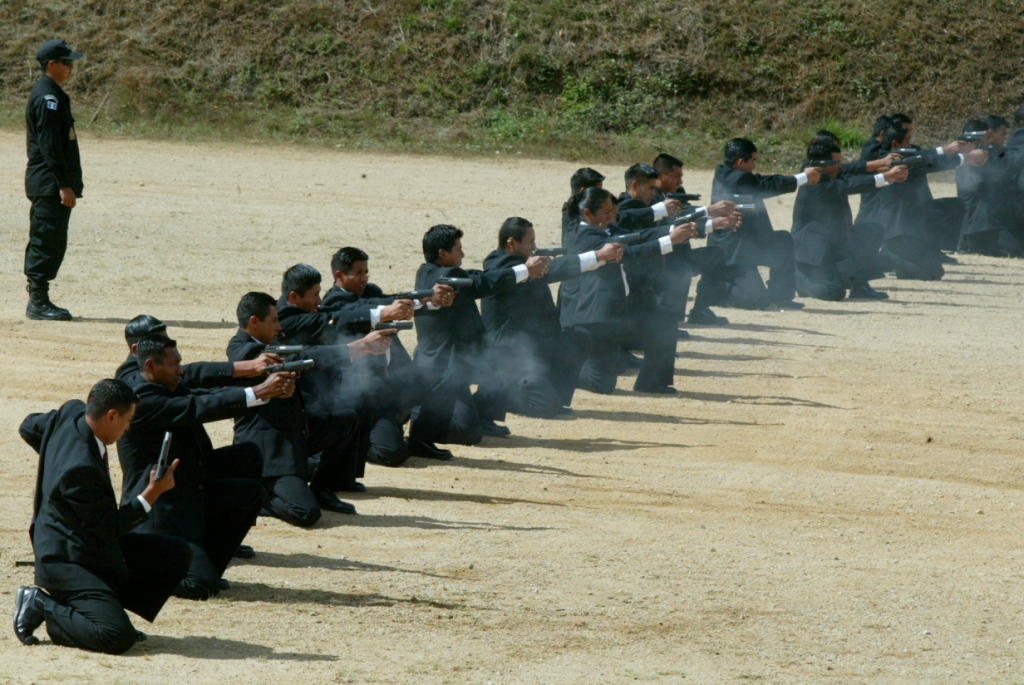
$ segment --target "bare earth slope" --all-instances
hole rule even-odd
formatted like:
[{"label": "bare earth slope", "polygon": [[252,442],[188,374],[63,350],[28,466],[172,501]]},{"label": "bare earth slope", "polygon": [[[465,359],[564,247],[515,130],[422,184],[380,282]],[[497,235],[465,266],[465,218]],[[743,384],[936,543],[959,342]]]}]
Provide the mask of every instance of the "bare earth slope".
[{"label": "bare earth slope", "polygon": [[[369,466],[367,495],[356,496],[360,517],[327,516],[308,532],[263,518],[249,537],[259,556],[228,569],[233,590],[207,604],[172,600],[142,643],[124,657],[100,656],[52,646],[22,647],[9,628],[0,629],[0,682],[33,683],[605,683],[630,681],[708,683],[1007,683],[1020,681],[1023,470],[1019,460],[1023,264],[967,257],[939,283],[881,281],[890,302],[828,304],[811,301],[803,312],[722,312],[734,323],[722,329],[693,329],[693,340],[679,345],[675,399],[635,396],[628,378],[613,397],[578,394],[575,419],[545,423],[512,416],[513,437],[457,450],[450,464],[415,460],[397,471]],[[326,272],[332,250],[351,243],[370,251],[372,278],[386,289],[411,286],[424,228],[442,221],[467,229],[466,250],[474,267],[492,247],[500,220],[515,213],[536,222],[541,244],[554,244],[572,163],[362,156],[279,147],[194,147],[92,138],[83,142],[87,190],[72,219],[72,243],[53,298],[83,319],[66,325],[25,321],[21,266],[29,205],[22,195],[23,136],[4,132],[0,136],[3,260],[0,278],[0,440],[5,478],[0,492],[0,616],[10,616],[14,587],[32,582],[28,536],[36,457],[16,434],[21,417],[85,394],[92,381],[111,374],[124,355],[123,324],[145,311],[167,320],[187,359],[222,359],[236,302],[247,289],[275,291],[285,267],[304,260]],[[687,189],[709,194],[710,172],[687,169]],[[778,227],[788,228],[792,196],[770,205]],[[216,443],[230,441],[229,423],[210,426]],[[616,190],[622,169],[606,169]]]}]

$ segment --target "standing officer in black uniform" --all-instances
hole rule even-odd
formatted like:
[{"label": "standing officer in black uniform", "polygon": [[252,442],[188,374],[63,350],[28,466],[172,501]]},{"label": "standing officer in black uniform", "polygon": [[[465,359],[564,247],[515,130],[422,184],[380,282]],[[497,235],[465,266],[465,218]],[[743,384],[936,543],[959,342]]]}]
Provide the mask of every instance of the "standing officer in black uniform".
[{"label": "standing officer in black uniform", "polygon": [[71,76],[74,61],[84,56],[72,50],[64,40],[53,39],[44,43],[35,54],[44,73],[36,83],[30,95],[26,111],[28,161],[25,180],[26,194],[31,202],[29,243],[26,247],[24,266],[30,297],[26,312],[28,319],[70,321],[73,315],[67,310],[56,306],[49,299],[49,282],[56,278],[66,250],[68,225],[71,212],[84,189],[80,158],[70,99],[61,86]]}]

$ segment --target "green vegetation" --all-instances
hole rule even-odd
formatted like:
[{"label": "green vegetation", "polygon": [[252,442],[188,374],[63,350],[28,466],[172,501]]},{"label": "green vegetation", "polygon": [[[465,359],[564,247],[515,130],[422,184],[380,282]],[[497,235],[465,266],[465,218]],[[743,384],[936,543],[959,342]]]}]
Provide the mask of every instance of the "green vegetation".
[{"label": "green vegetation", "polygon": [[193,0],[189,2],[84,0],[67,6],[33,0],[0,0],[0,53],[8,67],[0,73],[0,124],[17,126],[25,96],[35,78],[34,50],[46,37],[61,36],[88,55],[72,82],[81,124],[113,131],[192,138],[221,137],[307,141],[336,146],[447,152],[520,152],[533,155],[627,160],[650,157],[655,148],[675,151],[694,163],[714,163],[726,138],[746,134],[779,163],[795,162],[809,132],[828,124],[850,148],[862,140],[877,112],[901,110],[914,114],[926,141],[948,137],[969,115],[1011,111],[1024,89],[1024,27],[1019,20],[1020,0],[969,3],[964,0],[819,0],[701,0],[674,3],[643,0]]}]

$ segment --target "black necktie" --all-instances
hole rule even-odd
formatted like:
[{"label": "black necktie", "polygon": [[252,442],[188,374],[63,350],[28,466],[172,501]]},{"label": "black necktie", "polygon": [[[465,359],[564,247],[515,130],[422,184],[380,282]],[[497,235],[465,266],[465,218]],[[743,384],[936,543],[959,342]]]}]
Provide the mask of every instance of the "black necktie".
[{"label": "black necktie", "polygon": [[104,447],[102,455],[102,460],[104,464],[105,470],[109,479],[110,473],[108,455],[107,449]]}]

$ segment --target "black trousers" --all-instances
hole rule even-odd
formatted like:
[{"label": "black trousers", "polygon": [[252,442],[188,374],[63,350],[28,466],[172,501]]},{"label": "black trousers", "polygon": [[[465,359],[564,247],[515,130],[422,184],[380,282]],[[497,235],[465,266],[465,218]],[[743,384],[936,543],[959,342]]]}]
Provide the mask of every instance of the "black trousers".
[{"label": "black trousers", "polygon": [[[771,235],[754,241],[754,249],[759,253],[757,264],[742,264],[726,267],[726,301],[728,306],[745,309],[763,309],[774,303],[791,301],[795,295],[795,270],[793,238],[789,232],[773,231]],[[757,269],[757,265],[769,266],[770,271],[769,281],[766,287]]]},{"label": "black trousers", "polygon": [[634,387],[638,390],[669,386],[674,383],[674,365],[677,335],[675,313],[661,308],[642,310],[633,315],[628,326],[616,324],[586,324],[575,327],[585,331],[590,336],[590,349],[582,366],[578,378],[578,388],[601,394],[611,394],[615,389],[618,376],[625,370],[622,363],[622,349],[642,349],[644,356]]},{"label": "black trousers", "polygon": [[55,644],[111,654],[122,654],[137,642],[137,634],[125,610],[132,611],[151,623],[190,567],[191,555],[189,547],[183,540],[169,536],[129,533],[119,542],[129,573],[129,580],[113,589],[66,592],[48,588],[53,601],[44,602],[44,613],[48,635]]},{"label": "black trousers", "polygon": [[413,410],[409,436],[411,440],[418,440],[436,443],[474,445],[479,443],[483,438],[480,414],[468,383],[446,377],[435,383],[423,404]]},{"label": "black trousers", "polygon": [[928,203],[925,208],[928,224],[940,249],[946,251],[952,251],[956,249],[965,212],[964,202],[958,198],[941,198]]},{"label": "black trousers", "polygon": [[883,262],[896,273],[897,278],[915,280],[940,280],[944,274],[944,268],[941,262],[941,252],[936,244],[931,241],[917,239],[906,236],[899,237],[885,240],[882,245],[881,256]]},{"label": "black trousers", "polygon": [[841,301],[846,295],[846,291],[883,275],[879,255],[884,229],[880,224],[866,222],[853,225],[850,235],[836,235],[824,260],[821,264],[796,263],[797,291],[801,296],[830,301]]},{"label": "black trousers", "polygon": [[658,284],[658,303],[663,307],[674,312],[679,320],[683,320],[692,278],[699,275],[693,310],[699,310],[722,304],[726,301],[726,271],[724,254],[718,247],[705,247],[670,253],[665,258],[665,266]]},{"label": "black trousers", "polygon": [[379,391],[375,392],[371,404],[371,422],[368,459],[377,464],[392,467],[402,466],[409,457],[409,450],[404,435],[403,425],[409,418],[414,407],[421,405],[430,394],[431,387],[417,367],[410,363],[396,368],[395,363],[390,367]]},{"label": "black trousers", "polygon": [[959,250],[966,252],[997,257],[1024,257],[1024,247],[1017,236],[1009,231],[1001,231],[989,231],[961,236]]},{"label": "black trousers", "polygon": [[355,480],[364,476],[367,450],[369,442],[368,421],[368,408],[364,405],[359,409],[337,410],[326,416],[322,415],[308,416],[309,436],[307,447],[310,455],[320,454],[318,458],[311,461],[310,488],[316,493],[322,490],[336,491],[351,485]]},{"label": "black trousers", "polygon": [[305,528],[314,525],[322,517],[322,511],[314,494],[304,479],[298,476],[281,476],[267,478],[263,481],[266,492],[266,501],[264,506],[273,516],[293,525]]},{"label": "black trousers", "polygon": [[512,345],[494,348],[505,354],[496,355],[503,361],[502,368],[496,368],[494,374],[482,383],[474,398],[483,415],[494,420],[504,420],[507,412],[536,418],[549,419],[558,415],[563,407],[571,405],[581,369],[590,350],[590,336],[585,330],[564,329],[551,338],[532,337],[526,334],[517,335]]},{"label": "black trousers", "polygon": [[72,209],[61,204],[59,195],[53,196],[40,196],[31,198],[29,241],[25,249],[24,272],[30,283],[42,285],[48,283],[56,278],[66,252],[69,221]]}]

